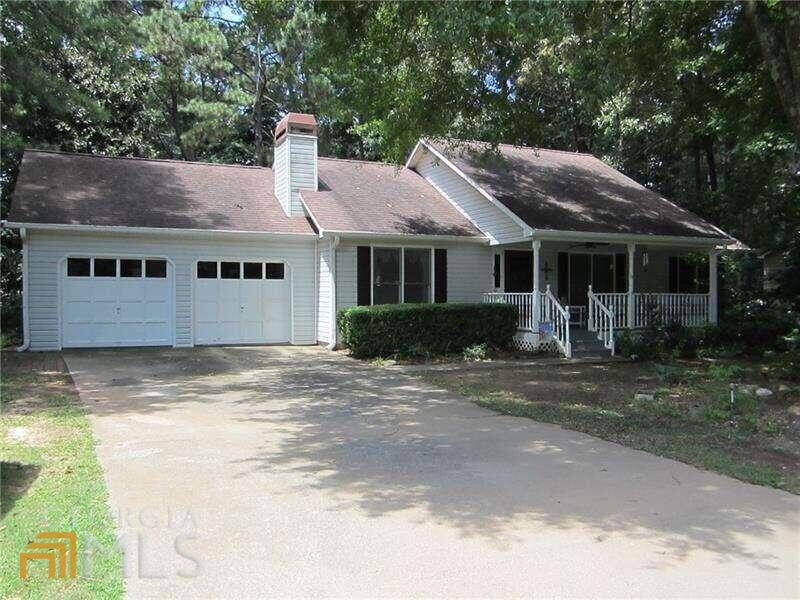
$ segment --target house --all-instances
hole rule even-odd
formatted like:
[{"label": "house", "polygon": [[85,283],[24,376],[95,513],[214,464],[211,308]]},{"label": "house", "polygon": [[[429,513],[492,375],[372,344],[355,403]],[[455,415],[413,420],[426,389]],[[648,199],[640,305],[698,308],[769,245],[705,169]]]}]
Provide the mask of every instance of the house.
[{"label": "house", "polygon": [[570,332],[587,329],[613,351],[615,329],[641,327],[653,318],[695,325],[717,321],[717,253],[735,240],[723,231],[642,186],[591,155],[508,145],[491,148],[478,142],[420,140],[403,166],[319,157],[317,150],[317,123],[312,115],[290,113],[277,125],[273,168],[98,156],[29,150],[24,153],[8,223],[23,236],[24,346],[38,351],[77,347],[275,343],[336,345],[335,312],[351,305],[402,302],[509,302],[519,307],[518,343],[527,349],[546,343],[567,356],[571,353]]}]

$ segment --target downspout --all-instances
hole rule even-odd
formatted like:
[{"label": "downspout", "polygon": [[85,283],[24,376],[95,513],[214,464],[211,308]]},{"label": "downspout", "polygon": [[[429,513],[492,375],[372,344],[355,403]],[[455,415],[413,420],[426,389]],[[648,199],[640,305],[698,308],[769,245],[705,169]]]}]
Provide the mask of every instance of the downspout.
[{"label": "downspout", "polygon": [[28,250],[27,233],[26,228],[21,228],[19,233],[22,243],[22,307],[23,329],[23,344],[16,349],[19,353],[28,350],[30,346],[30,327],[29,318],[28,287],[29,283],[28,270]]},{"label": "downspout", "polygon": [[340,243],[340,235],[335,235],[331,241],[331,250],[330,252],[331,262],[331,325],[330,342],[327,348],[333,351],[337,345],[336,307],[336,249]]}]

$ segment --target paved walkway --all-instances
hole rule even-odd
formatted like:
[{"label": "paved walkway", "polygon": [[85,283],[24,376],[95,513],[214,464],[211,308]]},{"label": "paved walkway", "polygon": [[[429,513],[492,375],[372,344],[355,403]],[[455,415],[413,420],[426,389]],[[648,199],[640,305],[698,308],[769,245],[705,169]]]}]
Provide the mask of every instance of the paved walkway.
[{"label": "paved walkway", "polygon": [[77,351],[64,353],[82,397],[92,409],[92,423],[126,554],[127,589],[131,597],[477,597],[798,597],[799,497],[744,483],[556,427],[493,413],[455,395],[428,386],[404,374],[364,365],[313,347]]}]

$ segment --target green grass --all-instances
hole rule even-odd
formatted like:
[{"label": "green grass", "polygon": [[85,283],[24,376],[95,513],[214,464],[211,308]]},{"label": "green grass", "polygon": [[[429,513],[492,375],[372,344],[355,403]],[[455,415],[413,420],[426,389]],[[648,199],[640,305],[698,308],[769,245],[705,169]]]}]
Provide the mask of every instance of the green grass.
[{"label": "green grass", "polygon": [[[457,374],[428,373],[419,375],[432,384],[450,389],[471,398],[479,405],[501,413],[529,418],[586,433],[633,448],[674,459],[748,482],[783,489],[800,495],[800,473],[797,468],[797,455],[771,444],[787,434],[772,420],[763,417],[755,430],[754,401],[741,401],[736,410],[731,411],[729,399],[719,384],[712,384],[697,373],[682,373],[678,366],[665,369],[663,365],[653,365],[654,380],[670,386],[658,389],[655,401],[635,401],[632,391],[610,393],[601,385],[596,392],[584,382],[572,382],[577,395],[583,391],[582,399],[564,398],[548,402],[548,394],[540,392],[524,393],[512,385],[504,385],[500,372]],[[686,392],[689,385],[691,393],[704,399],[698,409],[690,410],[678,399],[676,389]],[[532,373],[516,377],[531,381],[553,377]],[[713,372],[708,378],[713,379],[719,375]],[[637,384],[631,381],[631,391]],[[587,399],[587,388],[592,397]]]},{"label": "green grass", "polygon": [[[2,521],[0,525],[0,598],[120,598],[123,593],[121,553],[115,548],[114,524],[110,514],[103,475],[95,454],[95,445],[85,411],[78,403],[63,373],[38,373],[34,371],[17,375],[4,375],[1,388],[3,413],[0,417],[0,457],[2,461]],[[77,579],[48,580],[44,562],[30,563],[28,580],[20,580],[18,557],[20,552],[40,531],[76,531],[78,540]],[[22,360],[12,355],[4,358],[4,370],[12,360]]]}]

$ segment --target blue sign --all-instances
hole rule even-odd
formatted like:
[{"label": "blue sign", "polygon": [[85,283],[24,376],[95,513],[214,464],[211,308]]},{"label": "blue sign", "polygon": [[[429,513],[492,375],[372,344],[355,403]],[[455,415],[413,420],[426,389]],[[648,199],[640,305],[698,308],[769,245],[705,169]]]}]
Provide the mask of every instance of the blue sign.
[{"label": "blue sign", "polygon": [[539,322],[539,335],[540,339],[547,339],[552,338],[553,334],[553,326],[552,322]]}]

